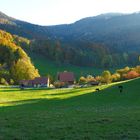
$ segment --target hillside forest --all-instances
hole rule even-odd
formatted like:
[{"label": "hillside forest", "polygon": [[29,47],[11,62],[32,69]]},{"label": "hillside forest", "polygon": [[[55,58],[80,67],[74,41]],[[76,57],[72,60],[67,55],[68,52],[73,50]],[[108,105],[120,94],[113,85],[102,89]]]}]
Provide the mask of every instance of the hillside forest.
[{"label": "hillside forest", "polygon": [[30,42],[30,44],[26,45],[26,50],[23,48],[28,54],[34,52],[34,53],[43,55],[46,59],[51,60],[59,64],[67,64],[79,66],[90,67],[103,68],[120,67],[129,65],[130,66],[134,66],[139,64],[140,48],[139,49],[140,41],[139,35],[140,31],[140,13],[135,13],[126,15],[124,14],[112,14],[114,13],[103,14],[93,17],[88,17],[67,25],[45,26],[36,25],[26,22],[21,21],[10,17],[1,12],[0,13],[0,29],[7,31],[13,35],[17,35],[21,37],[27,38]]},{"label": "hillside forest", "polygon": [[[44,59],[56,64],[56,67],[64,65],[84,67],[89,67],[92,69],[98,68],[99,69],[104,69],[115,68],[116,70],[107,75],[111,75],[121,77],[116,80],[108,80],[111,81],[118,81],[122,79],[128,79],[126,75],[127,73],[132,71],[133,78],[139,76],[139,66],[135,66],[140,64],[139,60],[140,60],[139,35],[140,23],[139,25],[140,14],[136,13],[128,15],[116,14],[105,14],[94,17],[85,18],[68,25],[44,26],[35,25],[30,23],[21,21],[10,17],[1,12],[0,13],[0,79],[0,83],[10,84],[17,83],[23,79],[33,79],[41,75],[34,65],[32,56],[35,56],[35,59],[41,59],[37,56],[43,56]],[[116,69],[123,67],[125,72],[123,74]],[[56,79],[52,76],[53,81]],[[47,72],[46,76],[50,74]],[[82,74],[81,77],[86,75]],[[48,69],[45,66],[44,69]],[[98,77],[97,79],[103,79]]]}]

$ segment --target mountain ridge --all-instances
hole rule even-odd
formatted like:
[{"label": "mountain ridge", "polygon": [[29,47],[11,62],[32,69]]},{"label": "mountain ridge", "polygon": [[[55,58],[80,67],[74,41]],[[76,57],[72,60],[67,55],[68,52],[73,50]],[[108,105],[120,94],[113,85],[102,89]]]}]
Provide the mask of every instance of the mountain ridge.
[{"label": "mountain ridge", "polygon": [[4,13],[0,11],[0,18],[9,19],[11,20],[15,18],[13,18],[8,16]]},{"label": "mountain ridge", "polygon": [[34,42],[31,42],[31,46],[32,50],[45,56],[45,57],[58,62],[74,64],[74,65],[91,66],[98,67],[96,66],[111,67],[116,66],[124,64],[130,64],[134,65],[139,63],[138,58],[140,51],[140,13],[125,14],[117,13],[109,13],[103,14],[97,16],[84,18],[71,24],[65,24],[49,26],[42,26],[31,24],[27,22],[23,22],[19,20],[8,20],[16,24],[0,23],[0,29],[6,30],[6,31],[19,36],[25,37],[31,40],[34,40]]}]

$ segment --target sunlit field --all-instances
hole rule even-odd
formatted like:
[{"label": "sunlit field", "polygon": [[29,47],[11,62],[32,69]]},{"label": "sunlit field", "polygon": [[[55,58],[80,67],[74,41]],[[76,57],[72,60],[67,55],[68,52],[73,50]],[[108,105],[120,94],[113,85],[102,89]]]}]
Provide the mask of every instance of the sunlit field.
[{"label": "sunlit field", "polygon": [[[76,79],[79,79],[80,76],[86,76],[90,74],[91,75],[101,75],[101,73],[105,70],[107,69],[96,68],[94,67],[80,67],[72,65],[60,64],[55,63],[57,62],[51,61],[49,60],[40,55],[36,54],[32,54],[34,53],[30,54],[30,56],[32,59],[33,64],[34,64],[39,71],[41,75],[46,76],[51,75],[55,80],[57,76],[58,71],[59,72],[68,71],[74,72]],[[113,72],[117,69],[118,69],[118,66],[117,68],[111,68],[109,69],[112,73]]]},{"label": "sunlit field", "polygon": [[29,88],[22,90],[19,88],[1,88],[0,91],[0,106],[10,106],[19,104],[30,103],[35,101],[33,100],[48,99],[64,99],[81,95],[91,93],[93,92],[94,93],[99,86],[100,90],[104,89],[112,85],[112,84],[108,85],[105,85],[92,87],[82,88],[73,88],[75,89],[69,88],[56,89],[38,88]]},{"label": "sunlit field", "polygon": [[[140,79],[136,79],[128,82],[105,85],[98,87],[94,87],[71,89],[27,89],[23,90],[11,88],[6,88],[0,89],[0,139],[5,140],[44,140],[84,140],[105,139],[109,140],[128,139],[140,139],[140,93],[140,89],[139,82],[140,84]],[[119,85],[123,85],[123,90],[120,94]],[[96,91],[96,88],[100,88],[99,92]]]}]

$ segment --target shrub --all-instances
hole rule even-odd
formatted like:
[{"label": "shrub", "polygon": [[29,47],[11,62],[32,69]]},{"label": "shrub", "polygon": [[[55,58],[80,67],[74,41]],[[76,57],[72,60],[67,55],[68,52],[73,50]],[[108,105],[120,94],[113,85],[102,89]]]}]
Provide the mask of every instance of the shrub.
[{"label": "shrub", "polygon": [[86,79],[86,80],[88,83],[93,82],[97,81],[96,80],[93,76],[89,75],[88,75]]},{"label": "shrub", "polygon": [[114,73],[112,76],[112,81],[115,82],[119,81],[121,77],[119,73]]},{"label": "shrub", "polygon": [[101,76],[96,76],[95,79],[96,81],[101,82]]},{"label": "shrub", "polygon": [[65,86],[65,83],[64,82],[56,81],[58,82],[54,82],[55,89],[56,88],[61,88]]},{"label": "shrub", "polygon": [[0,81],[1,84],[4,85],[8,85],[8,82],[3,78],[1,78]]},{"label": "shrub", "polygon": [[9,84],[12,85],[14,84],[14,80],[12,79],[10,79]]},{"label": "shrub", "polygon": [[84,84],[87,83],[87,79],[86,78],[82,76],[81,78],[80,76],[79,82],[80,84]]}]

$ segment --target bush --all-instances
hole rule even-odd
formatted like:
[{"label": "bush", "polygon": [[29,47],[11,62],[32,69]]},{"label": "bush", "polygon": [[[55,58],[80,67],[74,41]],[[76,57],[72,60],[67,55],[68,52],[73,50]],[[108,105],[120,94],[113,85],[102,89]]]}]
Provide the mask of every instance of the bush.
[{"label": "bush", "polygon": [[112,81],[115,82],[120,81],[121,76],[120,75],[119,73],[114,73],[112,76]]},{"label": "bush", "polygon": [[95,79],[96,81],[101,82],[101,76],[96,76]]},{"label": "bush", "polygon": [[8,85],[8,82],[3,78],[0,79],[0,84],[4,85]]},{"label": "bush", "polygon": [[9,84],[12,85],[14,84],[14,80],[12,79],[10,79]]},{"label": "bush", "polygon": [[86,79],[87,81],[87,83],[94,82],[97,80],[93,77],[94,76],[88,75]]},{"label": "bush", "polygon": [[86,78],[82,76],[81,78],[80,76],[79,82],[80,84],[84,84],[87,83],[87,79]]},{"label": "bush", "polygon": [[56,81],[58,82],[54,82],[55,89],[56,88],[61,88],[65,86],[65,83],[64,82]]}]

